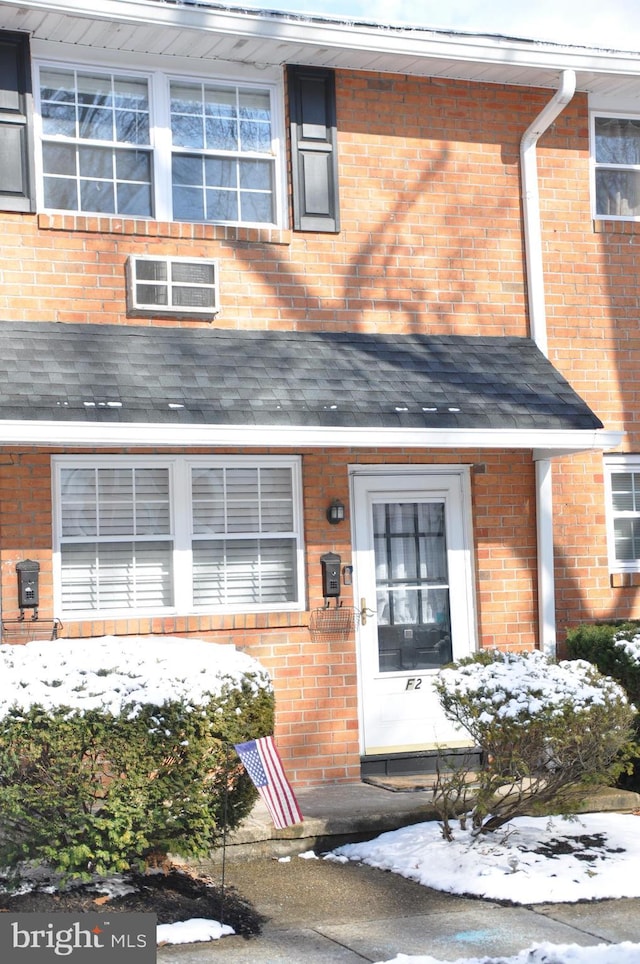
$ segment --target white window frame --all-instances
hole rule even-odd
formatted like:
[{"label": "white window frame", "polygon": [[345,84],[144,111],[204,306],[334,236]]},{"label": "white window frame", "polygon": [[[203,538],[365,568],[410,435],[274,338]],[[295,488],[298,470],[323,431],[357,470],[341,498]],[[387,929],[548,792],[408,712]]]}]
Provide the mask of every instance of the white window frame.
[{"label": "white window frame", "polygon": [[[70,456],[52,456],[53,551],[54,611],[67,620],[133,618],[143,616],[180,615],[211,613],[303,611],[306,607],[304,569],[305,550],[303,532],[301,461],[299,456],[216,456]],[[163,538],[173,540],[173,578],[174,606],[150,609],[122,609],[64,610],[62,601],[61,548],[61,507],[60,482],[62,470],[72,468],[167,468],[169,473],[171,520],[171,535]],[[198,466],[224,467],[228,468],[283,467],[291,470],[293,505],[293,531],[278,533],[281,537],[295,539],[297,594],[296,600],[275,605],[209,606],[196,607],[193,602],[192,561],[192,542],[193,538],[192,511],[191,469]]]},{"label": "white window frame", "polygon": [[[248,68],[242,73],[235,71],[227,77],[218,75],[203,75],[196,70],[191,74],[175,74],[169,71],[138,71],[116,64],[58,61],[50,59],[34,59],[33,67],[34,111],[36,188],[37,210],[51,213],[130,218],[141,221],[173,221],[171,120],[170,115],[170,83],[202,83],[231,88],[255,88],[270,95],[272,131],[272,156],[274,161],[273,202],[274,222],[224,221],[189,222],[260,228],[276,227],[286,229],[286,156],[282,81],[267,80]],[[44,201],[43,143],[43,130],[40,97],[40,69],[74,70],[147,81],[149,90],[151,167],[153,212],[150,216],[47,208]],[[247,152],[246,157],[265,158],[264,153],[252,154]],[[87,140],[87,144],[100,143]]]},{"label": "white window frame", "polygon": [[589,118],[590,136],[591,182],[592,216],[594,220],[621,221],[640,221],[640,215],[598,213],[597,208],[596,179],[598,169],[618,169],[622,171],[636,171],[640,179],[640,164],[620,164],[616,165],[597,161],[596,156],[596,136],[595,127],[597,118],[607,118],[636,121],[640,124],[640,114],[621,110],[601,109],[593,109],[590,112]]},{"label": "white window frame", "polygon": [[[618,455],[604,457],[604,472],[606,507],[607,532],[609,571],[613,573],[640,572],[640,558],[628,560],[620,560],[616,558],[615,543],[615,520],[625,515],[614,510],[613,497],[612,476],[616,473],[634,473],[640,475],[640,455]],[[635,512],[626,513],[627,517],[640,519],[640,508]]]}]

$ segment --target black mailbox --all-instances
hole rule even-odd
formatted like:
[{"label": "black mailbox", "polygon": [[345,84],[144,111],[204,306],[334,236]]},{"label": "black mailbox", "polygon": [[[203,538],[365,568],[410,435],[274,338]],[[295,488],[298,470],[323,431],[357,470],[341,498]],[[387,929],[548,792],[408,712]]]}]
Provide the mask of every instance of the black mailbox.
[{"label": "black mailbox", "polygon": [[340,596],[340,565],[341,559],[339,555],[331,552],[321,555],[323,596],[326,598],[336,598]]},{"label": "black mailbox", "polygon": [[39,578],[40,564],[36,561],[27,559],[16,564],[16,568],[18,581],[18,605],[22,614],[24,609],[32,609],[37,610],[39,603]]}]

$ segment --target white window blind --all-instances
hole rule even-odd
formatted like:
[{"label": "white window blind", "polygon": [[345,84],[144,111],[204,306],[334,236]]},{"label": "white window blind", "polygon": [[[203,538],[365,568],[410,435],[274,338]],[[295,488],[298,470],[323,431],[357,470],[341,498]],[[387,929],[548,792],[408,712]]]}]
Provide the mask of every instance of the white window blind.
[{"label": "white window blind", "polygon": [[162,468],[63,468],[60,477],[61,562],[62,603],[64,611],[161,607],[172,604],[172,546],[170,534],[169,472]]},{"label": "white window blind", "polygon": [[611,489],[612,497],[615,555],[616,560],[626,562],[640,560],[640,472],[624,472],[616,471],[611,473]]},{"label": "white window blind", "polygon": [[164,461],[160,456],[138,461],[133,457],[103,457],[92,464],[90,457],[57,456],[54,460],[58,597],[62,613],[189,611],[193,610],[262,611],[275,608],[302,609],[302,528],[300,498],[299,459],[275,458],[258,462],[238,457],[229,460],[177,457]]},{"label": "white window blind", "polygon": [[194,604],[199,605],[277,604],[289,602],[296,598],[296,538],[293,529],[294,508],[292,475],[290,468],[194,468],[192,475]]}]

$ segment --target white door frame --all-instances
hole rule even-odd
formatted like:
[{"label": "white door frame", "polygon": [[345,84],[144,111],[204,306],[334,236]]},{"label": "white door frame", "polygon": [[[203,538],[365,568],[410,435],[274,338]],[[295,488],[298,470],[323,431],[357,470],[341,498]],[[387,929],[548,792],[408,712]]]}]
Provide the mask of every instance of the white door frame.
[{"label": "white door frame", "polygon": [[[361,598],[367,595],[367,587],[363,586],[361,573],[370,571],[370,562],[366,554],[371,550],[356,541],[364,523],[363,513],[368,513],[369,506],[357,505],[355,494],[356,480],[371,480],[373,488],[378,482],[382,495],[392,495],[394,477],[401,479],[404,486],[413,478],[417,480],[421,477],[426,480],[426,492],[437,487],[439,477],[454,476],[459,486],[460,525],[462,530],[462,544],[461,557],[456,560],[456,570],[462,575],[466,589],[464,601],[457,599],[455,616],[458,637],[463,635],[467,642],[465,653],[477,650],[477,633],[473,552],[473,536],[471,502],[470,466],[457,464],[432,465],[391,463],[379,465],[357,464],[349,466],[351,509],[351,521],[352,559],[354,570],[353,588],[355,606],[359,608]],[[362,635],[358,628],[356,635],[357,645],[359,735],[361,755],[366,752],[364,715],[366,675],[363,671],[366,661],[362,646]],[[462,655],[454,639],[454,659]],[[422,676],[429,675],[424,673],[416,673]],[[380,752],[378,747],[374,752]],[[372,600],[368,605],[373,606]]]}]

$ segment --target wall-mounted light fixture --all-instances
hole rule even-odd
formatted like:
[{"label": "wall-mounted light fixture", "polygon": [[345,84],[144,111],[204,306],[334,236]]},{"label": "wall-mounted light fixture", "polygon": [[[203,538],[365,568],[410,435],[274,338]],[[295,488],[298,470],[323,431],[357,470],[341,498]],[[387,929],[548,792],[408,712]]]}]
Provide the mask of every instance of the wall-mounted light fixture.
[{"label": "wall-mounted light fixture", "polygon": [[340,500],[334,499],[328,508],[326,514],[328,521],[334,525],[344,521],[345,515],[345,506]]}]

